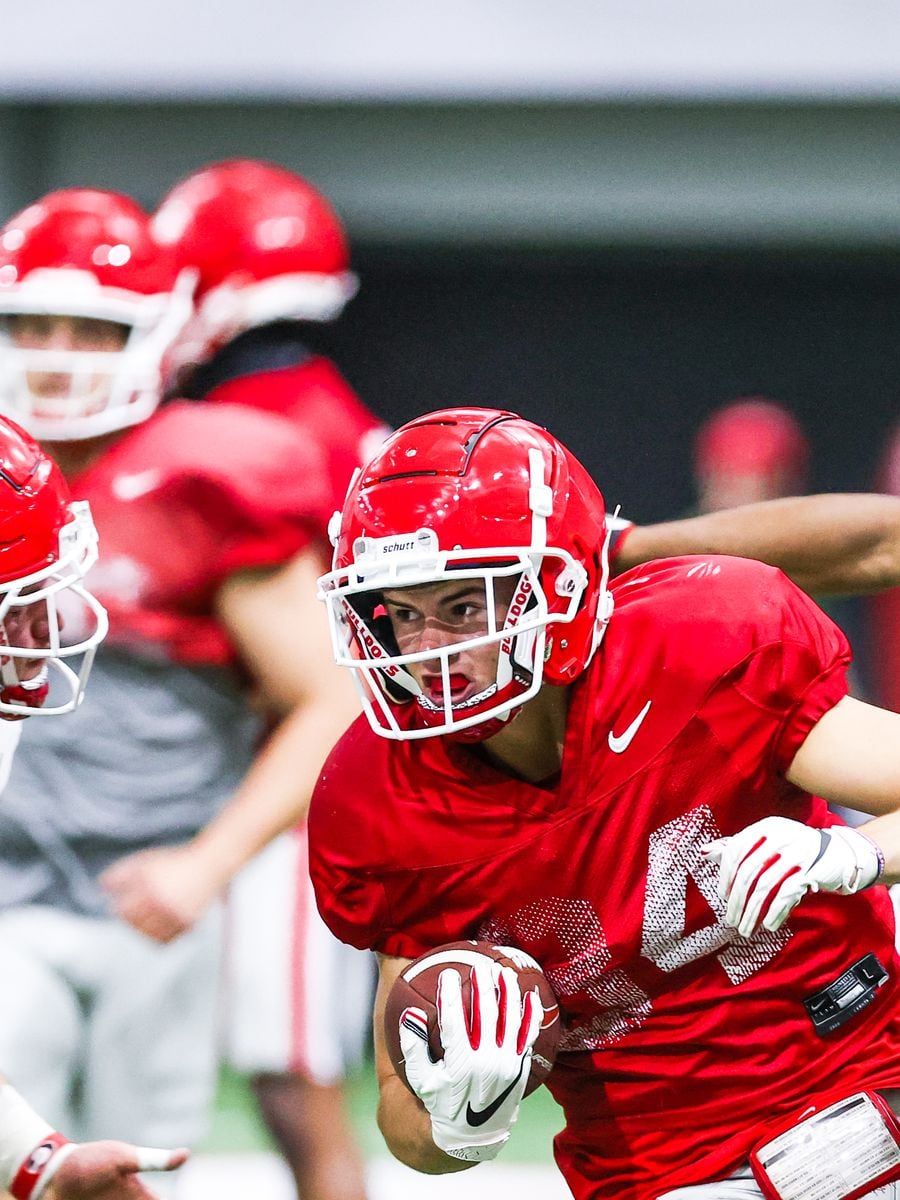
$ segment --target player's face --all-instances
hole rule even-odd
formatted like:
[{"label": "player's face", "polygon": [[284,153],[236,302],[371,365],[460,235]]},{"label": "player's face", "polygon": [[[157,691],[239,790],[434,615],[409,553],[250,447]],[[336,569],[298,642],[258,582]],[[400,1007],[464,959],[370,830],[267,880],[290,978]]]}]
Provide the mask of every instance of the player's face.
[{"label": "player's face", "polygon": [[[112,321],[66,315],[24,314],[10,317],[8,327],[12,344],[19,350],[52,352],[117,353],[123,349],[128,337],[128,327]],[[35,399],[50,401],[63,399],[70,395],[74,387],[72,373],[62,370],[31,370],[26,373],[26,386]],[[104,405],[110,377],[107,370],[79,380],[79,388],[90,395],[96,395],[98,411]]]},{"label": "player's face", "polygon": [[[400,653],[405,655],[440,649],[486,635],[490,632],[485,584],[478,580],[452,580],[384,591],[383,600]],[[464,649],[449,656],[451,697],[453,705],[460,704],[481,693],[496,681],[499,643],[495,641],[479,647]],[[407,667],[427,698],[437,707],[444,704],[444,686],[440,656],[409,663]],[[494,603],[497,629],[502,626],[518,580],[510,577],[494,579]]]},{"label": "player's face", "polygon": [[[46,600],[41,599],[29,604],[11,607],[3,621],[3,627],[6,643],[11,646],[44,650],[50,647],[50,619],[48,613]],[[16,656],[15,660],[20,682],[35,676],[41,670],[41,660]],[[61,631],[64,623],[63,614],[57,613],[57,623]],[[0,643],[0,657],[2,657],[2,643]]]},{"label": "player's face", "polygon": [[[45,660],[2,654],[3,644],[27,650],[31,648],[44,650],[49,648],[51,626],[46,599],[29,604],[11,607],[3,620],[0,641],[0,675],[2,682],[0,693],[6,701],[16,696],[17,702],[40,706],[46,698],[47,686],[47,669]],[[0,719],[15,720],[20,719],[14,714],[0,713]],[[64,624],[62,615],[57,613],[57,626],[61,630]]]}]

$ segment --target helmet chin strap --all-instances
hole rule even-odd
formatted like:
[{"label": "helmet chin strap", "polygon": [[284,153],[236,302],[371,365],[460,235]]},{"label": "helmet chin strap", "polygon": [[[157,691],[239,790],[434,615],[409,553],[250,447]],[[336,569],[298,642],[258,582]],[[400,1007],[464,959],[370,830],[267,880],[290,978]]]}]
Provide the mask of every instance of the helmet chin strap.
[{"label": "helmet chin strap", "polygon": [[[601,550],[600,601],[598,611],[598,629],[596,644],[598,644],[612,615],[614,606],[614,598],[608,587],[610,574],[609,551],[612,535],[612,521],[606,520],[606,531]],[[617,505],[613,515],[613,520],[618,518],[621,506]]]},{"label": "helmet chin strap", "polygon": [[461,730],[451,730],[443,735],[444,739],[448,741],[465,744],[473,744],[482,742],[494,736],[509,725],[523,711],[520,705],[499,716],[488,718],[484,721]]}]

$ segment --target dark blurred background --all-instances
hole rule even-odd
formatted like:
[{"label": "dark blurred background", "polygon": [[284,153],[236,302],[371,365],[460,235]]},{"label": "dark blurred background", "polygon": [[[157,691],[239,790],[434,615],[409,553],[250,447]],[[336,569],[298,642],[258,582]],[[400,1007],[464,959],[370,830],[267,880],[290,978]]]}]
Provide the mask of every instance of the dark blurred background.
[{"label": "dark blurred background", "polygon": [[740,394],[763,393],[780,400],[802,421],[812,444],[812,487],[819,490],[866,489],[896,415],[900,350],[900,12],[885,0],[732,4],[726,13],[712,0],[617,2],[461,1],[453,7],[337,0],[327,6],[224,0],[214,9],[162,0],[151,9],[98,0],[79,9],[56,0],[39,0],[27,10],[5,12],[0,51],[0,207],[6,215],[51,187],[83,184],[125,190],[150,207],[176,179],[205,162],[231,156],[267,157],[299,171],[329,194],[348,227],[363,288],[338,323],[310,330],[310,340],[334,356],[367,402],[394,423],[439,404],[506,405],[550,426],[586,458],[612,503],[644,522],[676,515],[694,504],[690,457],[696,427],[713,409]]},{"label": "dark blurred background", "polygon": [[668,518],[689,509],[694,501],[691,461],[694,436],[701,420],[721,403],[741,394],[764,393],[776,397],[794,412],[810,433],[813,490],[864,490],[872,485],[876,458],[898,413],[900,370],[900,272],[892,260],[826,254],[608,253],[561,248],[556,252],[486,249],[452,253],[425,246],[399,255],[384,248],[362,246],[356,258],[365,285],[341,322],[314,336],[345,368],[353,383],[394,423],[425,409],[463,402],[513,408],[553,429],[589,463],[611,503],[641,522]]}]

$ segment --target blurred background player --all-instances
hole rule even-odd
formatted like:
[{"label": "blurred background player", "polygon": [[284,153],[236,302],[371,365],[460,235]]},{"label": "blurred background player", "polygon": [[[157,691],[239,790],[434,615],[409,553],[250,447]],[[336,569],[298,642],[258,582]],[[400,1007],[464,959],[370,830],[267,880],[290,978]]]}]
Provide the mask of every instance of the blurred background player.
[{"label": "blurred background player", "polygon": [[[73,711],[81,703],[96,648],[107,631],[106,613],[82,582],[97,557],[97,537],[87,504],[73,501],[59,469],[28,434],[6,418],[0,418],[0,715],[0,790],[5,786],[25,717],[54,716]],[[31,1108],[13,1086],[0,1074],[0,1187],[18,1200],[43,1196],[56,1200],[140,1200],[151,1195],[135,1175],[140,1170],[171,1169],[184,1163],[186,1152],[137,1147],[109,1141],[81,1145],[71,1142]],[[55,704],[47,704],[51,676],[58,684]]]},{"label": "blurred background player", "polygon": [[807,490],[809,479],[809,445],[805,433],[796,418],[785,407],[766,397],[749,396],[724,405],[711,414],[698,431],[694,448],[694,473],[698,494],[698,512],[706,513],[754,502],[801,494]]},{"label": "blurred background player", "polygon": [[[702,515],[806,492],[809,480],[810,445],[799,422],[786,407],[764,396],[740,397],[719,407],[700,425],[694,441],[692,466],[696,498],[695,513]],[[704,525],[674,528],[674,523],[637,527],[619,514],[606,514],[611,533],[610,562],[613,575],[650,558],[668,556],[668,536],[683,537],[687,545],[701,544],[694,540],[703,535]]]},{"label": "blurred background player", "polygon": [[332,362],[308,346],[316,325],[335,319],[358,290],[358,279],[350,268],[349,246],[343,226],[327,198],[300,176],[278,165],[251,159],[235,159],[202,167],[175,185],[162,200],[152,220],[157,238],[175,249],[183,265],[197,273],[194,314],[172,350],[168,389],[180,397],[234,401],[291,416],[325,451],[334,489],[342,500],[352,474],[386,436],[387,429],[363,404]]},{"label": "blurred background player", "polygon": [[[0,950],[22,986],[0,998],[0,1060],[56,1124],[89,1135],[94,1130],[140,1142],[195,1144],[204,1132],[215,1078],[221,920],[215,905],[172,942],[173,926],[189,925],[182,912],[150,918],[132,892],[127,857],[149,848],[184,844],[209,825],[210,837],[193,842],[192,863],[204,862],[204,896],[192,895],[192,920],[253,853],[302,814],[323,756],[357,709],[356,699],[332,665],[314,589],[331,503],[326,464],[289,418],[238,404],[170,403],[158,410],[164,359],[190,315],[191,274],[152,237],[148,216],[126,196],[85,188],[51,193],[16,216],[0,232],[0,308],[5,324],[0,402],[46,443],[79,496],[89,499],[106,552],[90,582],[110,612],[110,636],[95,662],[91,693],[63,732],[44,726],[16,761],[0,826]],[[358,1200],[363,1169],[341,1138],[340,1115],[331,1114],[331,1191],[309,1189],[308,1196]],[[117,907],[142,924],[150,939],[116,915]],[[224,809],[228,820],[208,825]]]},{"label": "blurred background player", "polygon": [[[303,178],[274,164],[242,159],[206,165],[175,185],[163,199],[152,222],[158,238],[174,247],[181,265],[196,274],[195,313],[173,349],[170,387],[180,394],[215,405],[238,404],[286,416],[326,462],[330,489],[321,498],[323,509],[338,509],[354,471],[386,433],[331,362],[307,346],[311,323],[333,320],[358,289],[343,228],[329,201]],[[225,1051],[228,1061],[249,1078],[263,1118],[292,1171],[300,1196],[343,1197],[334,1164],[355,1157],[343,1119],[342,1079],[347,1068],[359,1062],[366,1043],[374,970],[371,958],[337,942],[318,917],[308,876],[305,825],[301,824],[274,842],[239,875],[229,889],[225,991]],[[119,912],[151,935],[173,936],[192,922],[218,889],[223,881],[217,867],[212,871],[202,843],[157,851],[123,863],[115,875]],[[216,835],[216,827],[206,829],[204,843]]]}]

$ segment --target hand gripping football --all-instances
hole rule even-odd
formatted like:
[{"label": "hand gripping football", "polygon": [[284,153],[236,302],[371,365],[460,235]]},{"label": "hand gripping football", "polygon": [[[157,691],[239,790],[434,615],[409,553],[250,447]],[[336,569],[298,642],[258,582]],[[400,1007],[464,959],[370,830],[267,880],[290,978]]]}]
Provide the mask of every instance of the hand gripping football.
[{"label": "hand gripping football", "polygon": [[462,980],[462,995],[465,1006],[471,1002],[471,975],[474,964],[484,957],[515,969],[523,996],[528,990],[537,989],[544,1011],[541,1027],[534,1045],[529,1078],[523,1095],[528,1095],[544,1082],[554,1064],[561,1035],[561,1026],[558,1003],[547,979],[534,959],[522,951],[510,947],[496,946],[484,941],[457,941],[440,946],[416,959],[397,978],[388,996],[385,1012],[385,1032],[388,1051],[399,1077],[408,1085],[400,1042],[400,1026],[408,1009],[417,1007],[426,1013],[429,1054],[434,1062],[443,1057],[436,1001],[439,976],[443,970],[456,969]]}]

